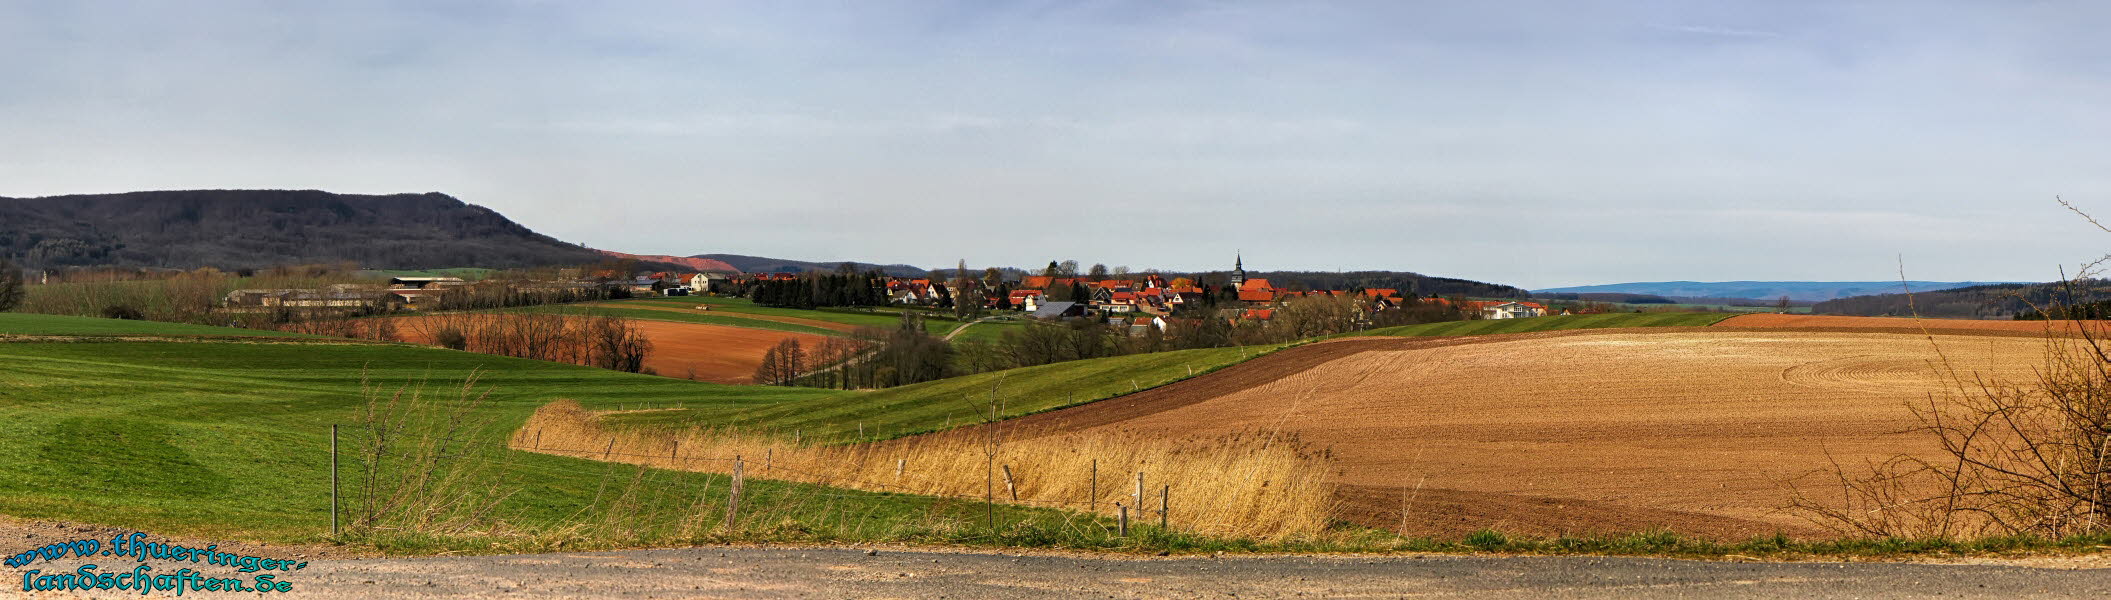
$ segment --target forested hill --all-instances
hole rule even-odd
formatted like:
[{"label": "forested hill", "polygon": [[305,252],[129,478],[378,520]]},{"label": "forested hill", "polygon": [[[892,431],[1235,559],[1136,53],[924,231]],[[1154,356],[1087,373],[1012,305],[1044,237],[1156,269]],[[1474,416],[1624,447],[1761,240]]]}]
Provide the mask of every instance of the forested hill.
[{"label": "forested hill", "polygon": [[1914,293],[1909,298],[1907,294],[1884,294],[1843,298],[1815,303],[1812,313],[1864,316],[1919,316],[1935,318],[1961,318],[2006,319],[2032,309],[2032,305],[2045,307],[2055,304],[2083,304],[2111,299],[2111,283],[2103,280],[2085,280],[2072,283],[1996,284]]},{"label": "forested hill", "polygon": [[1678,297],[1738,298],[1768,300],[1786,296],[1796,301],[1820,301],[1856,296],[1893,293],[1908,289],[1918,292],[1986,285],[1999,282],[1866,281],[1860,282],[1784,281],[1737,281],[1715,282],[1669,281],[1665,282],[1639,282],[1563,287],[1533,290],[1538,293],[1628,293]]},{"label": "forested hill", "polygon": [[369,269],[408,269],[470,266],[499,268],[591,263],[606,259],[596,251],[539,234],[487,208],[439,194],[350,195],[311,190],[191,190],[0,199],[0,253],[33,268],[98,265],[185,268],[208,266],[230,269],[296,264],[354,261]]},{"label": "forested hill", "polygon": [[[807,261],[732,254],[699,254],[688,258],[720,261],[745,272],[766,273],[834,272],[843,262]],[[861,272],[875,270],[894,276],[919,277],[927,275],[929,270],[911,265],[903,264],[884,265],[852,261],[855,270]]]}]

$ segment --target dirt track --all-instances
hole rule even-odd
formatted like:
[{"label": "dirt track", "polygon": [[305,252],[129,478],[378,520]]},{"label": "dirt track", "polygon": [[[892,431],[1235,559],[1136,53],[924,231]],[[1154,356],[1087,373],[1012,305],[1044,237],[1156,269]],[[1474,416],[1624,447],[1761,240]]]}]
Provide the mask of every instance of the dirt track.
[{"label": "dirt track", "polygon": [[[821,335],[728,326],[635,319],[631,323],[638,327],[653,344],[645,364],[662,376],[732,384],[753,383],[753,373],[767,350],[785,339],[797,339],[809,348],[815,347],[827,338]],[[433,342],[413,323],[426,317],[401,317],[399,321],[399,333],[407,343],[429,344]]]},{"label": "dirt track", "polygon": [[[1277,429],[1334,451],[1351,517],[1366,524],[1407,528],[1416,533],[1455,534],[1490,526],[1531,533],[1634,531],[1660,525],[1686,533],[1735,538],[1772,532],[1813,533],[1801,520],[1777,510],[1788,498],[1779,481],[1826,466],[1828,452],[1844,461],[1933,449],[1923,436],[1899,433],[1916,423],[1905,405],[1944,387],[1927,361],[1936,357],[1926,336],[1888,333],[1783,331],[1726,328],[1666,328],[1647,330],[1602,330],[1434,339],[1355,339],[1289,349],[1218,373],[1130,396],[1020,419],[1014,426],[1064,429],[1120,428],[1183,435],[1213,435],[1242,430]],[[2020,376],[2042,357],[2043,340],[2028,337],[1937,335],[1935,339],[1961,368]]]}]

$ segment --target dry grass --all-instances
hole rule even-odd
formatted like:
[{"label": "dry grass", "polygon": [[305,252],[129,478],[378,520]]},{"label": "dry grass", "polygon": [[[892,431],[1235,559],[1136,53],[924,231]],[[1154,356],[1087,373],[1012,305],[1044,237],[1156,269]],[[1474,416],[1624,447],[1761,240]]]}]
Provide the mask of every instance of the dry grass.
[{"label": "dry grass", "polygon": [[[1327,482],[1329,456],[1304,450],[1295,440],[1274,435],[1238,434],[1205,439],[1176,439],[1160,434],[1101,432],[1019,436],[988,426],[975,432],[925,436],[864,445],[812,446],[783,436],[721,429],[695,429],[677,432],[607,428],[600,423],[601,413],[586,410],[574,401],[561,400],[542,407],[512,438],[512,446],[525,450],[683,470],[730,473],[734,456],[743,458],[747,476],[868,490],[913,493],[1116,514],[1119,506],[1129,506],[1133,523],[1156,524],[1161,493],[1170,491],[1168,521],[1173,529],[1207,535],[1281,540],[1316,536],[1328,526],[1334,514],[1334,486]],[[1134,510],[1137,472],[1145,475],[1143,512]]]}]

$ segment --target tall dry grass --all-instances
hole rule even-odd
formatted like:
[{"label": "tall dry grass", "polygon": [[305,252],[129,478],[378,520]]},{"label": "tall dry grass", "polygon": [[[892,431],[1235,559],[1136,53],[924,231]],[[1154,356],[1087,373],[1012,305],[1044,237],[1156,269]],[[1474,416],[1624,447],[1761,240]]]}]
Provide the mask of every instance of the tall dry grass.
[{"label": "tall dry grass", "polygon": [[[1247,434],[1203,439],[1169,439],[1162,435],[1120,432],[1003,434],[994,428],[848,446],[814,446],[769,433],[703,428],[674,432],[610,428],[601,422],[602,413],[587,410],[573,400],[561,400],[541,407],[510,440],[516,449],[682,470],[730,473],[734,456],[744,459],[746,476],[869,490],[924,494],[1111,514],[1126,505],[1135,523],[1157,523],[1160,493],[1170,487],[1167,520],[1173,529],[1208,535],[1279,540],[1314,536],[1325,530],[1335,513],[1334,486],[1326,481],[1330,457],[1278,435]],[[1137,472],[1144,472],[1145,492],[1140,511],[1135,496]]]}]

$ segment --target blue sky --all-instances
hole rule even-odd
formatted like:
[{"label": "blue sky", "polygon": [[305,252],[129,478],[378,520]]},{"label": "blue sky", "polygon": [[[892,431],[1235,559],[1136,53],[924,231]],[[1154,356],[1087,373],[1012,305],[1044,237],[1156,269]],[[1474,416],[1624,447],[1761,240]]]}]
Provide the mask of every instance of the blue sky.
[{"label": "blue sky", "polygon": [[1236,2],[769,2],[0,2],[0,196],[184,188],[308,188],[367,193],[440,191],[494,208],[539,231],[591,246],[643,253],[742,253],[819,260],[1036,265],[1052,259],[1174,269],[1224,268],[1238,250],[1258,269],[1397,269],[1538,287],[1640,280],[1881,280],[1895,277],[1900,255],[1912,279],[2049,280],[2058,268],[2101,256],[2105,237],[2057,206],[2055,195],[2111,215],[2111,112],[2111,9],[2088,3],[1505,2],[1240,3]]}]

